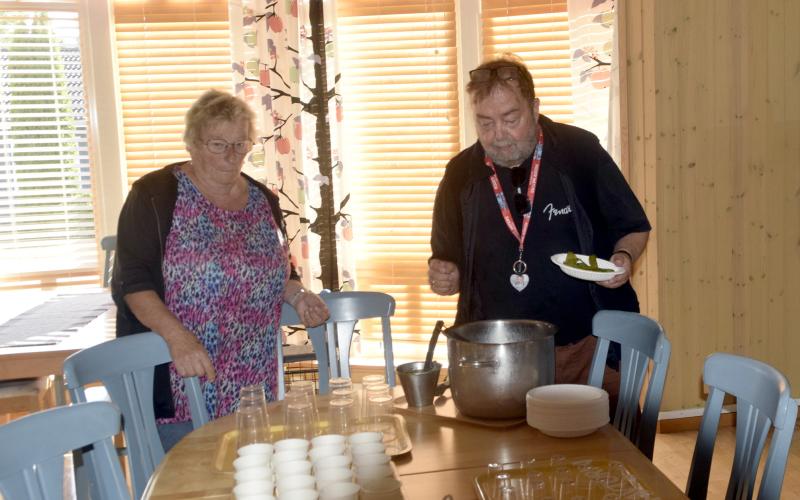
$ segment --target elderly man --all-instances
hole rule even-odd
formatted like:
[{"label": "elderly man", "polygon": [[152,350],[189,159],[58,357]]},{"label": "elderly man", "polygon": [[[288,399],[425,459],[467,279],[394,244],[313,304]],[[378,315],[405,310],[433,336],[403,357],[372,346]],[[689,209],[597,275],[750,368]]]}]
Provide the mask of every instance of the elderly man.
[{"label": "elderly man", "polygon": [[[650,227],[644,211],[615,164],[594,135],[582,129],[554,122],[539,113],[539,101],[535,96],[533,81],[524,64],[511,55],[486,62],[471,72],[467,89],[474,111],[479,141],[450,160],[436,195],[428,272],[431,289],[440,296],[460,293],[455,324],[484,319],[536,319],[551,322],[559,328],[556,337],[556,383],[586,383],[595,342],[591,334],[591,318],[600,309],[638,311],[638,299],[629,282],[632,266],[646,246]],[[583,281],[566,275],[550,259],[551,255],[568,251],[607,258],[625,271],[602,282]],[[613,383],[613,374],[605,376]]]}]

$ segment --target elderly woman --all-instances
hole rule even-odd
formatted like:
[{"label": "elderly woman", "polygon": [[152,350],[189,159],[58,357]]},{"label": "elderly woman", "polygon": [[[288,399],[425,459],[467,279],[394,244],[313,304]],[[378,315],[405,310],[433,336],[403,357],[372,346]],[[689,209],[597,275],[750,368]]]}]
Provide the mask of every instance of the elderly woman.
[{"label": "elderly woman", "polygon": [[325,303],[316,295],[305,290],[290,264],[284,224],[277,196],[261,184],[241,172],[245,155],[251,150],[255,136],[252,112],[244,102],[226,93],[210,89],[193,104],[187,113],[184,141],[191,159],[145,175],[133,185],[119,216],[117,252],[112,283],[113,296],[118,307],[117,337],[151,330],[162,336],[170,348],[173,364],[156,368],[154,404],[160,433],[166,449],[191,429],[187,399],[182,390],[181,376],[202,376],[207,408],[212,419],[234,411],[242,385],[262,384],[269,400],[277,396],[277,350],[280,346],[279,320],[283,301],[291,303],[306,326],[316,326],[329,317]]}]

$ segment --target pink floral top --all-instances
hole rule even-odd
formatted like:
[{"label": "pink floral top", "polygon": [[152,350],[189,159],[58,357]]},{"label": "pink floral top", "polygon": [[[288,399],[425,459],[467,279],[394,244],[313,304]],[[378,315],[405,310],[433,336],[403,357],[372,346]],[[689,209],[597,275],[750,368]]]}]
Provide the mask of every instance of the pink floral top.
[{"label": "pink floral top", "polygon": [[[279,324],[283,292],[288,275],[288,260],[285,246],[273,218],[268,200],[256,186],[250,184],[248,201],[245,209],[232,211],[218,208],[203,196],[182,170],[175,170],[178,181],[178,194],[163,264],[166,305],[188,329],[195,333],[208,352],[216,371],[216,381],[201,380],[209,417],[215,418],[232,413],[237,406],[239,390],[244,385],[263,384],[268,399],[277,399],[277,349],[280,345]],[[181,378],[171,365],[171,385],[176,411],[174,419],[159,419],[160,423],[190,421],[190,413]]]}]

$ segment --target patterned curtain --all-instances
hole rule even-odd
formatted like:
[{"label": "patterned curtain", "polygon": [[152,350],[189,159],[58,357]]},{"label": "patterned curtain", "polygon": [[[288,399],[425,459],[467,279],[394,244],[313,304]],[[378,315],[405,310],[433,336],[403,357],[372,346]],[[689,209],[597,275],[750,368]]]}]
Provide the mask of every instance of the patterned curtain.
[{"label": "patterned curtain", "polygon": [[333,290],[352,289],[353,267],[350,248],[352,220],[347,205],[349,199],[344,167],[340,159],[340,129],[342,107],[337,85],[339,78],[334,45],[334,6],[332,2],[317,0],[233,0],[229,2],[234,76],[236,94],[247,101],[256,113],[259,139],[246,160],[245,172],[264,182],[278,194],[288,229],[292,259],[306,287],[316,290],[324,288]]},{"label": "patterned curtain", "polygon": [[[568,0],[568,11],[570,30],[570,42],[572,54],[573,96],[575,109],[574,120],[575,125],[593,132],[619,164],[618,134],[619,122],[613,118],[618,116],[618,85],[613,84],[612,74],[616,67],[614,51],[615,37],[615,17],[614,0]],[[612,98],[616,90],[617,94],[616,99]]]}]

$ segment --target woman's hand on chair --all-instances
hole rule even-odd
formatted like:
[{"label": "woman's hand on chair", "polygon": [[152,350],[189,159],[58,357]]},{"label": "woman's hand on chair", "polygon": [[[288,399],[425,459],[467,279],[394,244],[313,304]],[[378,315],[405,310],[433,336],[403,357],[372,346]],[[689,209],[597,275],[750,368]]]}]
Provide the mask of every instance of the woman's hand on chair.
[{"label": "woman's hand on chair", "polygon": [[180,376],[185,377],[198,376],[205,377],[210,381],[215,380],[216,373],[209,356],[205,348],[196,336],[187,330],[183,329],[178,333],[165,337],[177,372]]},{"label": "woman's hand on chair", "polygon": [[293,305],[300,319],[306,327],[314,327],[319,325],[328,319],[330,315],[327,306],[320,296],[304,289],[295,300]]}]

